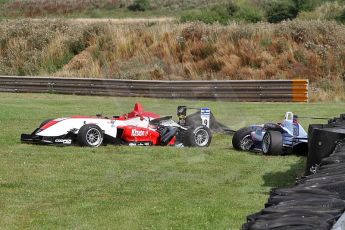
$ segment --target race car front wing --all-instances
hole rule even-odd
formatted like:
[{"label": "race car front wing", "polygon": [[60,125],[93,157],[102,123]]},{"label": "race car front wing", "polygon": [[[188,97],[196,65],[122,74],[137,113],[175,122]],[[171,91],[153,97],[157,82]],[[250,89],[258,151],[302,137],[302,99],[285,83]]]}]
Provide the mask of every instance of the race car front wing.
[{"label": "race car front wing", "polygon": [[48,137],[35,135],[34,133],[32,134],[21,134],[21,141],[22,143],[41,144],[56,144],[71,145],[72,143],[72,139],[70,135],[66,135],[55,137]]}]

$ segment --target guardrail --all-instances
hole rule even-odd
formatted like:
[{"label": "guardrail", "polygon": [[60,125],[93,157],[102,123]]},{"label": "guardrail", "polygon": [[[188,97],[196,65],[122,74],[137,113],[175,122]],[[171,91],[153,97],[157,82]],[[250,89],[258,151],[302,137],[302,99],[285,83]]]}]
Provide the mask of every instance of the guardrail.
[{"label": "guardrail", "polygon": [[249,101],[258,102],[262,101],[283,102],[308,102],[308,80],[260,80],[262,81],[246,80],[242,81],[238,80],[214,81],[160,81],[126,80],[94,79],[67,78],[45,77],[28,77],[0,76],[0,92],[37,93],[54,93],[65,94],[88,95],[134,97],[169,98],[202,99],[207,100],[242,101]]}]

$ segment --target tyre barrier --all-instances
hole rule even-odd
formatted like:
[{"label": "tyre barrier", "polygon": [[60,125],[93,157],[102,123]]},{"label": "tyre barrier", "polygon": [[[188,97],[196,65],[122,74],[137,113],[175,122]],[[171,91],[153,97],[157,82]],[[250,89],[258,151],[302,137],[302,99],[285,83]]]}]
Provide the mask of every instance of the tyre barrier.
[{"label": "tyre barrier", "polygon": [[337,141],[345,138],[345,130],[341,127],[345,127],[345,114],[341,114],[338,118],[334,118],[329,120],[327,124],[314,124],[309,126],[308,133],[308,150],[309,148],[306,169],[306,174],[310,174],[310,169],[314,166],[319,164],[323,158],[327,157],[331,154],[335,147]]},{"label": "tyre barrier", "polygon": [[[344,213],[345,209],[345,132],[339,127],[345,127],[345,115],[339,117],[331,120],[327,124],[321,125],[311,125],[309,128],[309,140],[310,146],[308,156],[306,174],[295,182],[297,183],[293,187],[285,188],[275,188],[271,190],[269,199],[261,211],[247,216],[247,223],[243,224],[242,230],[293,229],[301,229],[306,230],[310,229],[319,230],[330,230],[334,225],[335,229],[344,230],[345,217]],[[314,146],[317,143],[318,147]]]}]

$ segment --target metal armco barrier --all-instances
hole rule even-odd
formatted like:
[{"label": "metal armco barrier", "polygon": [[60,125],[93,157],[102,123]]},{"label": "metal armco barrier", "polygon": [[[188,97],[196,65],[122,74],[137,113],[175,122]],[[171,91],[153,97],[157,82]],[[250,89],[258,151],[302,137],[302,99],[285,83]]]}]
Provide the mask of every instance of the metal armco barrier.
[{"label": "metal armco barrier", "polygon": [[176,98],[233,101],[244,101],[259,102],[263,101],[282,102],[308,102],[308,80],[263,80],[259,81],[249,80],[203,81],[148,81],[126,80],[92,79],[70,78],[43,77],[24,77],[0,76],[0,92],[37,93],[50,93],[65,94],[88,95],[134,97],[169,98]]}]

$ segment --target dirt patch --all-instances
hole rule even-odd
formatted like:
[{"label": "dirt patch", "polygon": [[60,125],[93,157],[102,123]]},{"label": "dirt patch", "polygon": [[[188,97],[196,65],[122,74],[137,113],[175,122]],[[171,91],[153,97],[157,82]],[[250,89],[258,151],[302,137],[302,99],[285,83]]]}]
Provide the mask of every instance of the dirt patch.
[{"label": "dirt patch", "polygon": [[[220,133],[223,132],[227,133],[231,132],[231,129],[225,125],[224,125],[216,120],[216,119],[212,112],[211,111],[210,120],[210,128],[212,132]],[[202,123],[201,118],[200,111],[197,112],[187,116],[186,120],[186,124],[190,126],[198,126]]]}]

